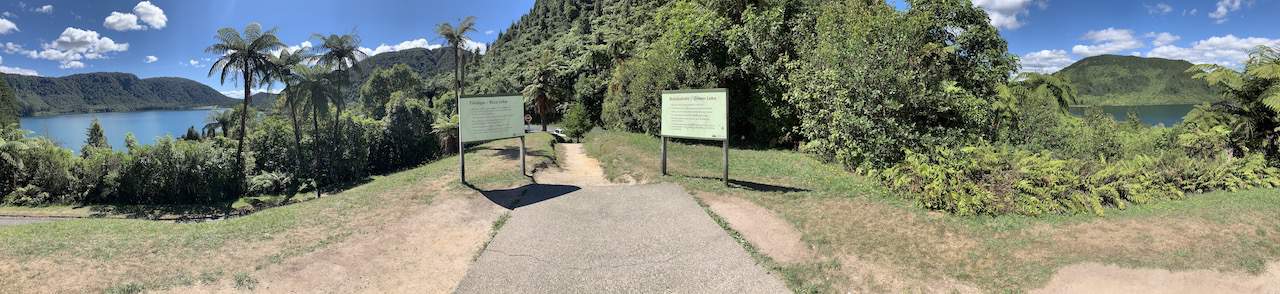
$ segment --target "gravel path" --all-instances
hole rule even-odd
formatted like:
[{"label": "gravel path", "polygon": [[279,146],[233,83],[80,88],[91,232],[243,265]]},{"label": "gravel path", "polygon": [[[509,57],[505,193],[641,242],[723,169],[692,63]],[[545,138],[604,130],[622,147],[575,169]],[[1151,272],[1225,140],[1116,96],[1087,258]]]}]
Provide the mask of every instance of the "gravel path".
[{"label": "gravel path", "polygon": [[[562,195],[521,195],[544,200],[514,209],[511,217],[469,271],[457,289],[457,293],[636,293],[787,293],[784,284],[755,263],[742,247],[714,222],[683,188],[673,184],[632,186],[578,185],[579,189]],[[607,184],[597,167],[591,171],[575,170],[566,172],[575,176],[553,175],[534,176],[545,185]],[[564,167],[573,169],[590,160],[572,145],[565,144]],[[549,182],[541,179],[571,179],[560,182]],[[535,194],[539,189],[528,189]]]}]

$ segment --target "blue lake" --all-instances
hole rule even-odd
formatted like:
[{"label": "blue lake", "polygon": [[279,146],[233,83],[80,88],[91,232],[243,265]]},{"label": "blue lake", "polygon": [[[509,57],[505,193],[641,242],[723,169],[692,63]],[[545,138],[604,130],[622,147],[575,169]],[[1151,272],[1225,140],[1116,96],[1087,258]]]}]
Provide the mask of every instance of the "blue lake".
[{"label": "blue lake", "polygon": [[98,119],[113,149],[124,150],[125,133],[132,132],[140,144],[152,144],[157,137],[168,136],[178,137],[186,133],[187,128],[194,126],[198,132],[205,124],[206,118],[213,109],[193,109],[191,110],[171,110],[77,114],[37,117],[21,117],[21,128],[33,132],[30,135],[48,138],[60,145],[78,152],[87,138],[86,132],[93,119]]},{"label": "blue lake", "polygon": [[[1183,119],[1196,105],[1143,105],[1139,106],[1102,106],[1103,111],[1111,115],[1118,121],[1127,121],[1129,112],[1134,112],[1143,123],[1149,125],[1162,125],[1169,127],[1181,122]],[[1079,116],[1085,112],[1085,107],[1071,107],[1069,111],[1073,114]]]}]

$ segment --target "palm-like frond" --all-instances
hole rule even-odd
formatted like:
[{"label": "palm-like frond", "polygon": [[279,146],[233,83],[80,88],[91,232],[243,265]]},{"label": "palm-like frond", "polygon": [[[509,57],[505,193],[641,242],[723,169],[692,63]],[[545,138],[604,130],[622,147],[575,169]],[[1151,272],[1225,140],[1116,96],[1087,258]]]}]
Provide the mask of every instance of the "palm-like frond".
[{"label": "palm-like frond", "polygon": [[1261,94],[1259,99],[1262,104],[1269,108],[1274,112],[1280,113],[1280,84],[1273,85]]},{"label": "palm-like frond", "polygon": [[1223,66],[1214,64],[1201,64],[1193,66],[1186,71],[1194,74],[1192,78],[1204,80],[1211,85],[1225,87],[1231,90],[1239,90],[1242,86],[1244,81],[1241,73]]},{"label": "palm-like frond", "polygon": [[333,34],[326,36],[317,34],[312,37],[322,40],[322,44],[320,47],[324,52],[311,58],[319,63],[327,65],[337,70],[342,71],[354,68],[358,71],[362,70],[357,65],[358,62],[369,56],[359,49],[360,37],[355,34],[347,34],[341,35]]}]

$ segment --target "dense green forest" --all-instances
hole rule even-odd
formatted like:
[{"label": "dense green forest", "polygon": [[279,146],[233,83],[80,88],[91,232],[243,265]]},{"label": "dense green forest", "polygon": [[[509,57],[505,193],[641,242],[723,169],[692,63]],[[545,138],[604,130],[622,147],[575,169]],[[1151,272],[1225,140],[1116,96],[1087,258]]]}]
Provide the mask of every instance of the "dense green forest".
[{"label": "dense green forest", "polygon": [[19,105],[13,90],[3,79],[0,79],[0,129],[10,125],[15,125],[20,123],[19,116],[20,112]]},{"label": "dense green forest", "polygon": [[[543,122],[559,120],[567,133],[581,135],[593,127],[650,134],[659,132],[661,90],[722,87],[730,91],[730,144],[751,148],[794,148],[880,181],[921,207],[966,215],[1103,213],[1104,209],[1185,197],[1186,193],[1280,186],[1280,75],[1280,58],[1273,48],[1258,48],[1243,71],[1209,66],[1182,68],[1187,75],[1213,86],[1227,103],[1200,106],[1181,124],[1168,128],[1115,120],[1095,108],[1076,118],[1065,110],[1083,99],[1085,91],[1060,75],[1017,74],[1020,65],[984,11],[967,0],[912,0],[903,12],[881,1],[756,0],[539,0],[527,14],[500,35],[487,54],[472,54],[461,47],[475,31],[475,18],[438,26],[434,32],[449,42],[445,48],[366,57],[358,49],[357,35],[316,35],[323,45],[307,51],[272,52],[285,46],[259,24],[219,30],[207,52],[220,57],[211,72],[247,87],[278,82],[287,85],[266,112],[244,107],[215,114],[204,134],[119,150],[104,150],[91,140],[80,158],[47,142],[10,133],[2,139],[29,147],[1,149],[22,171],[0,181],[0,192],[11,205],[58,202],[175,203],[223,201],[246,195],[337,189],[371,175],[399,170],[456,152],[456,98],[464,94],[522,93],[528,110]],[[189,179],[211,179],[192,192]]]},{"label": "dense green forest", "polygon": [[1196,104],[1221,101],[1221,96],[1204,81],[1195,79],[1188,70],[1194,65],[1187,61],[1131,56],[1102,55],[1085,58],[1053,74],[1068,80],[1079,92],[1079,103],[1087,105],[1151,105],[1174,104]]},{"label": "dense green forest", "polygon": [[87,73],[55,78],[7,74],[1,74],[3,78],[15,91],[22,116],[45,115],[63,113],[123,111],[154,109],[168,109],[218,105],[227,106],[236,102],[210,87],[201,83],[186,79],[165,77],[141,79],[130,73]]}]

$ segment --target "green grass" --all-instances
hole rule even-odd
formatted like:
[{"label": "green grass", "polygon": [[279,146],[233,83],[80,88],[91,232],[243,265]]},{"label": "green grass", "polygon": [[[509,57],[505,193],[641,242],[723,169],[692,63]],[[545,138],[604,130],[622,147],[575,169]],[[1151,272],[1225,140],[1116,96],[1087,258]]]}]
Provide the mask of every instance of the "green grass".
[{"label": "green grass", "polygon": [[[14,226],[0,227],[0,263],[29,267],[28,271],[0,272],[0,292],[21,292],[41,284],[46,277],[29,273],[54,273],[86,270],[96,272],[84,281],[61,281],[71,289],[56,288],[78,292],[94,292],[109,289],[132,289],[133,285],[147,289],[165,288],[186,283],[196,276],[204,283],[223,278],[222,273],[252,271],[288,258],[317,250],[367,232],[370,227],[408,215],[429,204],[436,193],[462,193],[472,191],[457,182],[457,157],[448,157],[415,169],[375,178],[366,184],[315,200],[264,210],[242,217],[199,223],[179,223],[131,219],[82,219]],[[516,140],[501,140],[479,146],[468,153],[469,178],[481,188],[502,188],[529,183],[529,178],[520,175],[518,164],[487,149],[513,149]],[[539,154],[552,154],[549,135],[531,135],[529,141],[530,151]],[[414,188],[434,181],[449,181],[444,190]],[[531,166],[553,159],[549,156],[529,157]],[[512,168],[477,168],[510,164]]]},{"label": "green grass", "polygon": [[[1042,286],[1059,267],[1082,262],[1097,262],[1135,267],[1156,267],[1174,270],[1203,269],[1259,273],[1268,261],[1280,260],[1280,223],[1273,217],[1280,214],[1280,190],[1270,189],[1190,195],[1184,200],[1132,206],[1126,210],[1109,209],[1104,217],[1088,215],[961,217],[918,208],[873,181],[797,152],[772,150],[731,150],[730,178],[737,182],[727,188],[720,182],[721,150],[718,145],[669,144],[669,177],[659,176],[659,139],[645,135],[594,131],[586,140],[587,153],[601,161],[610,179],[678,183],[692,190],[743,197],[771,210],[795,226],[820,257],[805,264],[769,266],[787,279],[788,285],[798,292],[828,292],[834,289],[853,289],[876,292],[921,292],[937,280],[953,280],[989,291],[1025,291]],[[848,274],[841,261],[852,255],[906,282],[903,289],[891,289],[880,281]]]}]

